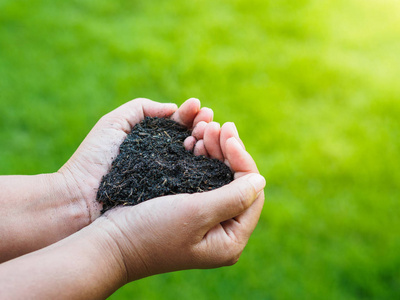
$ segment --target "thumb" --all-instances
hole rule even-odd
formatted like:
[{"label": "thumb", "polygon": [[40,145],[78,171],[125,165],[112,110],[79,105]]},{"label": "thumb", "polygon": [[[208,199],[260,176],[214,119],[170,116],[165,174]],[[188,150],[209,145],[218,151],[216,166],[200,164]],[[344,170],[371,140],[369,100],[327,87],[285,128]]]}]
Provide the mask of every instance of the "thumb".
[{"label": "thumb", "polygon": [[239,215],[249,208],[253,202],[257,199],[258,195],[263,189],[266,183],[264,177],[256,173],[251,173],[233,181],[229,184],[209,192],[194,194],[195,200],[191,198],[191,201],[196,201],[199,208],[199,215],[204,216],[204,221],[210,227]]},{"label": "thumb", "polygon": [[[121,121],[125,125],[124,130],[128,134],[134,126],[145,118],[146,116],[151,117],[167,117],[173,114],[177,109],[176,104],[170,103],[161,103],[157,102],[144,98],[137,98],[126,103],[120,106],[114,110],[107,114],[101,119],[106,120],[110,120],[111,123],[117,120]],[[129,128],[125,127],[129,124]]]}]

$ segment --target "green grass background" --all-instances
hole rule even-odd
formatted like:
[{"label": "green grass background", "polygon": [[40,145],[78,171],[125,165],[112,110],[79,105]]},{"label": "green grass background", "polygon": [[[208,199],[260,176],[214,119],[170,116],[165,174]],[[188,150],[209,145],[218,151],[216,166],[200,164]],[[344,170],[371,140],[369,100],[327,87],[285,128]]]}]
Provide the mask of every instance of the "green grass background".
[{"label": "green grass background", "polygon": [[254,157],[267,181],[266,202],[261,219],[239,262],[233,267],[210,270],[194,270],[154,276],[129,284],[115,293],[111,299],[400,299],[400,189],[400,120],[400,2],[393,0],[342,0],[328,1],[306,0],[157,1],[89,0],[54,1],[46,0],[0,0],[0,173],[5,174],[32,174],[55,171],[69,158],[99,117],[132,98],[145,97],[155,100],[181,103],[189,97],[198,97],[204,106],[213,108],[217,122],[234,121],[249,151]]}]

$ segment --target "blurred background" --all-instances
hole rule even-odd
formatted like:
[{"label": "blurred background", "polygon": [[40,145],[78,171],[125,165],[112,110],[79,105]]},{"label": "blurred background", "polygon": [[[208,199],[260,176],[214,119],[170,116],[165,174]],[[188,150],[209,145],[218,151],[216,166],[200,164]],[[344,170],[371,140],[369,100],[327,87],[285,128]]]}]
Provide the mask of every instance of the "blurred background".
[{"label": "blurred background", "polygon": [[400,188],[400,120],[400,2],[395,0],[337,0],[333,1],[299,0],[162,1],[92,0],[51,1],[47,0],[0,0],[0,174],[32,174],[57,171],[71,155],[98,119],[104,114],[132,98],[141,97],[180,104],[189,97],[196,97],[214,110],[217,122],[234,121],[249,151],[254,157],[267,181],[266,202],[261,219],[240,260],[235,266],[213,270],[193,270],[155,276],[129,284],[115,293],[111,299],[400,299]]}]

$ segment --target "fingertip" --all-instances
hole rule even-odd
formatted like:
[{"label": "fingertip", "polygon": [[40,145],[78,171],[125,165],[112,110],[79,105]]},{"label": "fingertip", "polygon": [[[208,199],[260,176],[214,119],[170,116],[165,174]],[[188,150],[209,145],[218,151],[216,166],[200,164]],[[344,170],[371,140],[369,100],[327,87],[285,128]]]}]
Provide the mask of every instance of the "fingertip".
[{"label": "fingertip", "polygon": [[236,137],[230,137],[226,142],[226,157],[229,162],[231,169],[235,172],[235,176],[241,176],[248,173],[258,173],[257,167],[253,159],[249,153],[245,150],[243,148],[239,142]]},{"label": "fingertip", "polygon": [[188,128],[192,128],[193,122],[196,116],[200,110],[200,102],[198,99],[194,98],[189,98],[191,99],[186,100],[175,112],[171,117],[171,119],[187,127]]},{"label": "fingertip", "polygon": [[220,124],[217,122],[213,121],[209,123],[207,123],[206,132],[211,131],[218,131],[219,133],[220,129]]},{"label": "fingertip", "polygon": [[198,156],[203,155],[208,157],[208,153],[204,145],[204,141],[203,140],[199,140],[195,145],[193,151],[195,156]]},{"label": "fingertip", "polygon": [[235,123],[231,122],[227,122],[222,125],[221,130],[223,130],[224,136],[228,137],[232,137],[232,136],[237,138],[237,140],[243,149],[245,149],[244,143],[242,141],[239,136],[239,134]]},{"label": "fingertip", "polygon": [[220,144],[224,157],[227,157],[227,143],[228,139],[235,136],[235,130],[231,127],[233,127],[233,123],[231,122],[227,122],[223,124],[221,128],[220,140]]},{"label": "fingertip", "polygon": [[196,103],[199,108],[200,108],[201,103],[199,99],[197,98],[191,97],[193,98],[188,98],[190,99],[186,100],[186,102],[190,102],[189,101],[193,103]]},{"label": "fingertip", "polygon": [[190,136],[186,138],[184,142],[184,146],[186,150],[193,151],[195,145],[197,140],[196,139],[195,137],[191,136]]},{"label": "fingertip", "polygon": [[243,210],[244,211],[251,206],[253,202],[257,199],[259,195],[263,190],[266,184],[265,178],[261,175],[257,173],[248,173],[241,177],[236,179],[230,183],[231,187],[230,189],[241,195],[245,199],[244,203],[247,205],[244,205]]},{"label": "fingertip", "polygon": [[166,103],[166,104],[171,106],[171,110],[172,108],[175,112],[178,108],[178,105],[174,103]]},{"label": "fingertip", "polygon": [[130,127],[123,130],[130,132],[131,128],[135,125],[146,117],[169,117],[178,109],[176,104],[172,103],[164,103],[156,102],[146,98],[136,98],[132,100],[127,102],[105,115],[102,119],[112,118],[125,119]]},{"label": "fingertip", "polygon": [[225,147],[226,151],[225,156],[229,162],[232,170],[237,173],[238,169],[237,165],[244,164],[243,162],[238,162],[242,160],[244,153],[245,152],[238,141],[236,137],[231,137],[226,140]]},{"label": "fingertip", "polygon": [[223,124],[221,128],[222,129],[226,130],[228,129],[232,129],[230,128],[234,127],[234,123],[232,122],[227,122]]},{"label": "fingertip", "polygon": [[236,136],[239,138],[239,133],[237,129],[237,127],[235,123],[231,122],[231,125],[234,131]]},{"label": "fingertip", "polygon": [[173,115],[178,109],[178,106],[174,103],[163,103],[165,113],[165,117],[169,117]]},{"label": "fingertip", "polygon": [[204,121],[200,121],[197,125],[196,127],[206,127],[208,123]]},{"label": "fingertip", "polygon": [[185,109],[186,109],[192,113],[192,114],[197,113],[200,111],[200,106],[201,104],[199,99],[195,98],[190,98],[184,102],[181,107],[185,107]]},{"label": "fingertip", "polygon": [[193,127],[195,127],[198,123],[203,122],[209,123],[210,122],[213,120],[213,116],[214,114],[212,109],[206,107],[202,107],[196,116],[193,123]]},{"label": "fingertip", "polygon": [[247,180],[253,187],[256,193],[257,194],[261,192],[264,188],[266,184],[266,182],[265,178],[261,175],[257,173],[250,173],[249,175],[245,175],[247,176]]},{"label": "fingertip", "polygon": [[213,120],[214,115],[214,111],[210,108],[206,107],[204,107],[201,109],[204,113],[206,119],[207,117],[207,121],[210,122]]},{"label": "fingertip", "polygon": [[192,132],[192,136],[193,136],[198,140],[203,139],[206,126],[207,126],[207,123],[204,121],[199,121],[201,122],[197,123]]},{"label": "fingertip", "polygon": [[202,201],[207,202],[206,209],[213,212],[212,214],[208,214],[211,218],[211,222],[216,222],[220,223],[240,215],[244,212],[257,200],[258,196],[264,185],[262,176],[257,177],[257,174],[249,174],[237,179],[226,185],[212,191],[207,192],[203,194],[199,194],[198,197],[202,198]]}]

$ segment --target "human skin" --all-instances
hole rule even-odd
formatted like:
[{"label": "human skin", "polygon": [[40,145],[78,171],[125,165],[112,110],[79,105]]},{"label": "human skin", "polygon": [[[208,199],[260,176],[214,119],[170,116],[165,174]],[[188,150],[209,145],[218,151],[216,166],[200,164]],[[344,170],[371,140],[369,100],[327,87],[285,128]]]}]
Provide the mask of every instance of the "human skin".
[{"label": "human skin", "polygon": [[[185,146],[201,154],[220,159],[230,166],[234,173],[235,180],[230,184],[210,192],[169,196],[152,199],[133,207],[122,207],[111,210],[80,231],[48,247],[12,260],[0,265],[0,294],[9,299],[29,298],[94,299],[105,298],[125,283],[155,274],[193,268],[210,268],[234,264],[238,259],[258,221],[263,205],[265,180],[260,176],[253,160],[243,147],[235,127],[232,123],[225,123],[221,129],[217,123],[198,121],[193,132],[193,137],[185,141]],[[81,171],[80,176],[89,175],[82,172],[86,158],[85,153],[90,149],[81,146],[67,164],[70,171],[72,165]],[[106,118],[106,123],[113,119],[113,114],[110,119]]]},{"label": "human skin", "polygon": [[[60,240],[74,233],[93,222],[100,215],[101,205],[95,201],[97,187],[99,186],[102,176],[106,174],[111,166],[112,160],[118,154],[119,146],[134,125],[146,116],[170,117],[178,122],[190,128],[195,127],[199,122],[204,123],[211,122],[214,113],[208,108],[200,108],[200,101],[192,98],[188,100],[178,109],[175,104],[164,104],[151,101],[147,99],[136,99],[125,104],[101,118],[94,127],[71,158],[58,172],[31,176],[0,176],[0,244],[0,263],[19,256],[42,248]],[[205,154],[204,146],[201,151]],[[193,149],[195,144],[190,145]]]},{"label": "human skin", "polygon": [[262,189],[265,183],[260,175],[251,174],[241,177],[228,185],[216,190],[199,194],[170,196],[150,200],[133,207],[124,207],[115,209],[109,212],[78,232],[50,246],[9,261],[0,265],[0,294],[6,299],[104,299],[128,282],[156,274],[173,271],[196,268],[212,268],[231,265],[237,261],[258,219],[263,200]]}]

